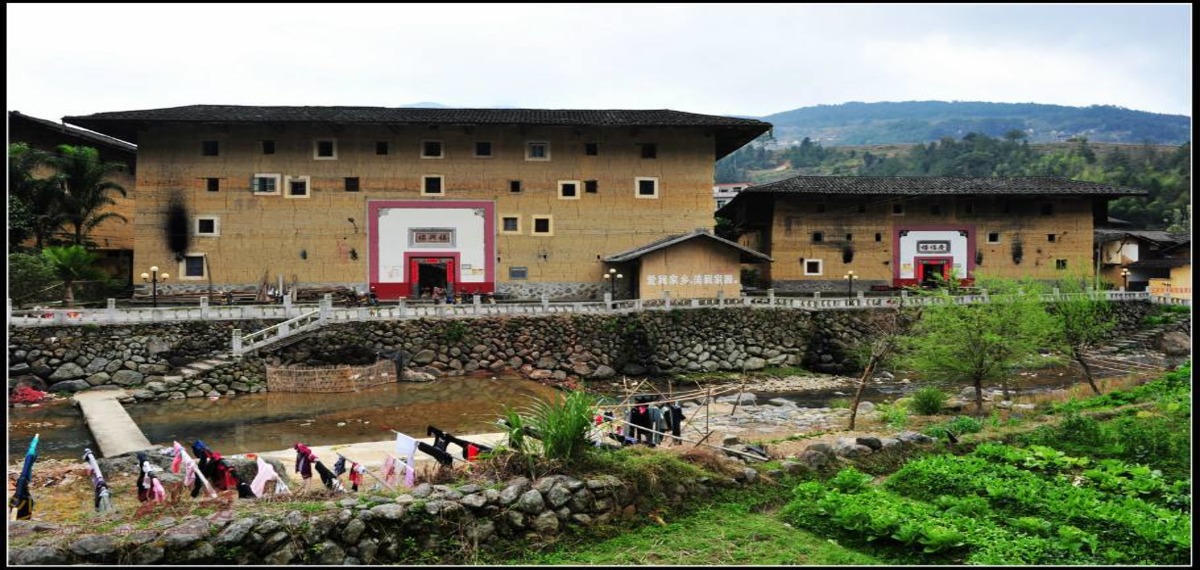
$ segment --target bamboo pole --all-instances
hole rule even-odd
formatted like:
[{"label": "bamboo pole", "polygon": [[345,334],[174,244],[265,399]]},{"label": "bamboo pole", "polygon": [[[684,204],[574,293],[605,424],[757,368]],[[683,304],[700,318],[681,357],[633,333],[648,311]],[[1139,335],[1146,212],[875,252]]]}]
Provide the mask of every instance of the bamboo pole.
[{"label": "bamboo pole", "polygon": [[[720,446],[704,443],[702,441],[696,441],[685,439],[680,436],[680,440],[697,445],[703,445],[712,448],[762,461],[766,461],[771,458],[762,456],[756,454],[752,454]],[[624,420],[616,420],[633,427],[637,427],[640,429],[666,437],[674,438],[675,436],[640,426],[636,426],[633,424]]]},{"label": "bamboo pole", "polygon": [[[362,468],[364,473],[370,476],[381,484],[388,489],[393,491],[397,490],[394,487],[378,477],[365,468],[365,465],[359,464]],[[335,453],[338,457],[344,459],[352,464],[357,463],[345,456],[340,453],[336,452]]]}]

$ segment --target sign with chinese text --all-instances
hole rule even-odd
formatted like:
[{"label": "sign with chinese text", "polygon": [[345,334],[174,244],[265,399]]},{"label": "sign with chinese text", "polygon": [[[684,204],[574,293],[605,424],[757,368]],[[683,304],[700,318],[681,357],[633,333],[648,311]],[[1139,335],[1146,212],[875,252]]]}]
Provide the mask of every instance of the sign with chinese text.
[{"label": "sign with chinese text", "polygon": [[950,252],[950,241],[918,241],[916,244],[918,254],[945,254]]}]

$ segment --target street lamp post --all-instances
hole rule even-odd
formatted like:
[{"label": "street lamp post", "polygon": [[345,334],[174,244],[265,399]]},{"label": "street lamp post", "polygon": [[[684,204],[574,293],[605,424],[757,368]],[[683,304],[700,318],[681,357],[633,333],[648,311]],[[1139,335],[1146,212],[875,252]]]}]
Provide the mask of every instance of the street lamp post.
[{"label": "street lamp post", "polygon": [[853,270],[849,270],[844,277],[847,281],[847,296],[849,299],[852,295],[852,285],[854,281],[859,277],[854,274]]},{"label": "street lamp post", "polygon": [[615,298],[615,289],[617,280],[623,278],[623,275],[617,272],[616,268],[610,268],[608,272],[603,275],[603,278],[610,283],[610,294],[612,298]]},{"label": "street lamp post", "polygon": [[1130,271],[1126,268],[1122,268],[1121,275],[1123,279],[1123,286],[1122,290],[1127,292],[1128,288],[1128,282]]},{"label": "street lamp post", "polygon": [[150,273],[143,272],[141,275],[141,279],[145,282],[152,284],[152,306],[156,308],[157,306],[157,287],[159,283],[164,282],[169,278],[169,274],[165,272],[160,275],[158,266],[150,266]]}]

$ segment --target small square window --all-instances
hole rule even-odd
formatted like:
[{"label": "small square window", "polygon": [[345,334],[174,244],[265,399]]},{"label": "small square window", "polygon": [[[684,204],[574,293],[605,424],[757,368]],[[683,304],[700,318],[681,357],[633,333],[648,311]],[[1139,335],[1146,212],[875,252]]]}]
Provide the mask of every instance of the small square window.
[{"label": "small square window", "polygon": [[845,236],[845,241],[849,242],[852,241],[853,241],[853,234],[851,233],[847,233]]},{"label": "small square window", "polygon": [[261,150],[262,154],[267,155],[271,155],[275,154],[275,140],[261,140]]},{"label": "small square window", "polygon": [[443,177],[439,175],[429,175],[423,177],[422,195],[443,195]]},{"label": "small square window", "polygon": [[220,178],[207,178],[206,181],[207,192],[218,192],[220,189]]},{"label": "small square window", "polygon": [[527,279],[528,275],[528,271],[527,267],[509,267],[509,280],[523,280]]},{"label": "small square window", "polygon": [[877,242],[882,242],[882,233],[875,233],[874,236],[874,241]]},{"label": "small square window", "polygon": [[995,244],[1000,243],[1000,234],[997,232],[991,232],[987,234],[987,242],[990,244]]},{"label": "small square window", "polygon": [[1056,234],[1047,234],[1048,243],[1049,242],[1053,243],[1056,242]]},{"label": "small square window", "polygon": [[593,194],[598,192],[598,180],[585,180],[584,183],[585,192],[588,193],[593,193]]},{"label": "small square window", "polygon": [[1067,259],[1057,259],[1055,263],[1056,263],[1056,270],[1067,270]]},{"label": "small square window", "polygon": [[503,216],[501,229],[502,233],[520,233],[520,216]]},{"label": "small square window", "polygon": [[579,183],[576,181],[559,181],[559,199],[579,199]]},{"label": "small square window", "polygon": [[892,215],[904,215],[904,204],[892,204]]},{"label": "small square window", "polygon": [[812,232],[812,243],[823,243],[823,232]]},{"label": "small square window", "polygon": [[1044,203],[1040,205],[1040,211],[1041,215],[1047,216],[1054,215],[1054,204],[1050,203]]},{"label": "small square window", "polygon": [[308,182],[309,184],[309,177],[306,176],[302,177],[288,177],[288,197],[308,197],[309,193]]},{"label": "small square window", "polygon": [[802,260],[804,268],[804,275],[812,276],[813,275],[822,275],[822,260]]},{"label": "small square window", "polygon": [[518,193],[522,192],[522,185],[520,180],[510,180],[510,193]]},{"label": "small square window", "polygon": [[930,206],[930,214],[933,215],[941,215],[941,206],[936,204]]},{"label": "small square window", "polygon": [[641,158],[646,159],[657,159],[657,143],[643,143],[641,146]]},{"label": "small square window", "polygon": [[375,155],[388,155],[390,150],[389,147],[389,143],[386,141],[375,141]]},{"label": "small square window", "polygon": [[360,179],[357,177],[345,177],[344,182],[345,186],[344,187],[346,192],[360,192]]},{"label": "small square window", "polygon": [[205,269],[205,258],[203,254],[187,254],[180,263],[180,271],[181,279],[188,280],[196,280],[206,278]]},{"label": "small square window", "polygon": [[218,141],[202,141],[202,156],[219,156],[219,146]]},{"label": "small square window", "polygon": [[278,174],[256,174],[251,180],[251,187],[253,193],[262,194],[278,195],[280,191],[280,182],[281,176]]},{"label": "small square window", "polygon": [[526,145],[526,160],[550,160],[550,146],[548,142],[528,142]]},{"label": "small square window", "polygon": [[314,141],[314,159],[323,160],[333,160],[337,158],[336,145],[336,141],[333,139],[320,139]]},{"label": "small square window", "polygon": [[442,141],[438,140],[426,140],[422,142],[422,149],[421,158],[443,158],[443,148]]},{"label": "small square window", "polygon": [[552,219],[548,216],[533,216],[533,229],[532,233],[536,235],[552,235]]},{"label": "small square window", "polygon": [[598,143],[594,142],[589,142],[584,144],[585,155],[590,156],[598,156]]},{"label": "small square window", "polygon": [[211,218],[196,218],[195,233],[197,235],[207,235],[209,236],[218,235],[218,222],[216,218],[209,217]]},{"label": "small square window", "polygon": [[475,143],[475,157],[493,157],[492,143],[488,141],[479,141]]},{"label": "small square window", "polygon": [[635,178],[636,188],[636,198],[658,198],[658,178]]}]

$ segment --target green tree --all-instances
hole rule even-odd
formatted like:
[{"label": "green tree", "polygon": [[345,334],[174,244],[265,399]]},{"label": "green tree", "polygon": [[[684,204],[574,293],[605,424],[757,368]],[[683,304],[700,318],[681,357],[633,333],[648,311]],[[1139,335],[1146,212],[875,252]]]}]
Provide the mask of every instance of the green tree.
[{"label": "green tree", "polygon": [[1089,277],[1080,275],[1076,275],[1059,281],[1057,285],[1060,294],[1049,308],[1056,321],[1055,338],[1060,350],[1081,366],[1088,384],[1097,395],[1101,393],[1095,382],[1091,368],[1084,357],[1087,351],[1104,340],[1109,332],[1116,324],[1111,302],[1104,297],[1093,296],[1088,289]]},{"label": "green tree", "polygon": [[948,290],[936,289],[928,293],[935,302],[924,308],[921,319],[903,340],[905,350],[903,362],[927,379],[955,382],[969,381],[975,390],[976,413],[983,415],[982,386],[984,382],[1004,382],[1022,360],[1037,353],[1055,335],[1055,322],[1043,307],[1040,297],[1043,288],[1029,280],[1018,281],[980,278],[975,283],[990,293],[988,302],[959,304]]},{"label": "green tree", "polygon": [[61,283],[53,271],[42,256],[19,252],[8,254],[8,295],[15,305],[23,303],[36,303],[50,300],[55,293],[50,290]]},{"label": "green tree", "polygon": [[8,188],[10,209],[9,228],[10,251],[30,237],[35,239],[34,247],[39,250],[45,245],[49,245],[65,221],[65,215],[61,206],[64,199],[61,178],[57,173],[42,177],[38,176],[38,170],[51,164],[49,155],[20,142],[9,144],[9,167]]},{"label": "green tree", "polygon": [[76,283],[95,280],[104,279],[105,273],[94,265],[98,259],[97,255],[89,251],[81,245],[72,245],[68,246],[53,246],[45,248],[42,252],[43,257],[57,278],[62,281],[64,289],[63,296],[64,307],[70,308],[74,306],[74,287]]},{"label": "green tree", "polygon": [[127,218],[106,208],[117,203],[110,194],[115,192],[123,197],[127,195],[125,188],[110,179],[112,175],[126,170],[125,164],[117,162],[101,162],[98,151],[94,148],[83,146],[61,145],[57,149],[59,154],[50,158],[48,163],[59,171],[64,190],[63,209],[66,223],[73,228],[71,243],[78,245],[86,245],[89,234],[95,227],[109,219],[117,219],[127,223]]}]

